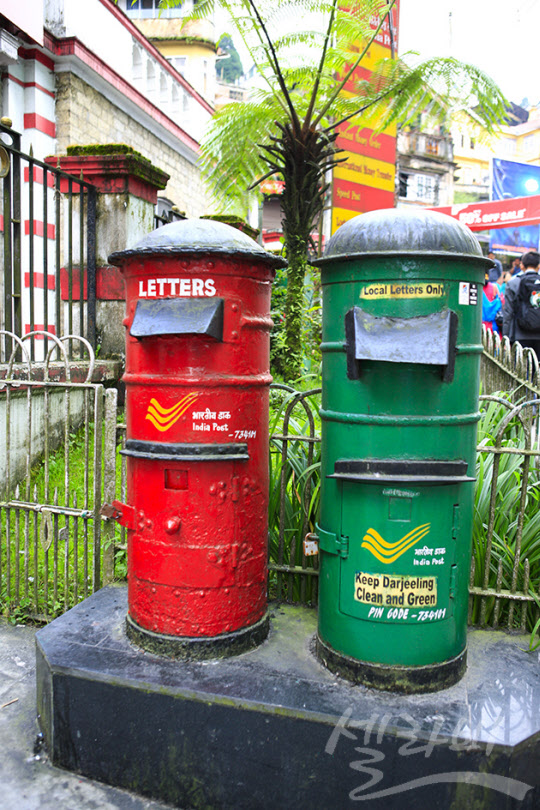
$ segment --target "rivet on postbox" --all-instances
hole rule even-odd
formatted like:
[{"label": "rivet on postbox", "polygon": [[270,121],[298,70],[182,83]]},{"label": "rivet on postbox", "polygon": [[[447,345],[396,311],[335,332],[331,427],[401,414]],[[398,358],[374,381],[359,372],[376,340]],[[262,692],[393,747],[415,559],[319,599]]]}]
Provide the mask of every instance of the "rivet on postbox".
[{"label": "rivet on postbox", "polygon": [[181,527],[181,518],[177,517],[167,519],[165,527],[165,531],[170,535],[178,533]]}]

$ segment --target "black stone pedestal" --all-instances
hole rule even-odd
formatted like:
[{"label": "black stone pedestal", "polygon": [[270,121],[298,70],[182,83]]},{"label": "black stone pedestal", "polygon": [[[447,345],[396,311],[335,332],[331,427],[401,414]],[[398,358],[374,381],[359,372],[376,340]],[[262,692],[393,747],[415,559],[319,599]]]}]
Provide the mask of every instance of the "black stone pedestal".
[{"label": "black stone pedestal", "polygon": [[540,670],[538,654],[522,651],[527,639],[495,632],[473,631],[469,634],[468,671],[457,685],[432,695],[402,696],[352,685],[335,677],[318,662],[312,650],[316,626],[315,611],[298,607],[271,606],[271,629],[267,640],[258,648],[235,658],[197,662],[180,662],[144,652],[132,645],[125,634],[126,588],[113,587],[102,590],[37,633],[37,682],[38,710],[52,763],[89,777],[171,803],[185,810],[204,808],[235,810],[337,810],[361,806],[384,810],[510,808],[540,808]]}]

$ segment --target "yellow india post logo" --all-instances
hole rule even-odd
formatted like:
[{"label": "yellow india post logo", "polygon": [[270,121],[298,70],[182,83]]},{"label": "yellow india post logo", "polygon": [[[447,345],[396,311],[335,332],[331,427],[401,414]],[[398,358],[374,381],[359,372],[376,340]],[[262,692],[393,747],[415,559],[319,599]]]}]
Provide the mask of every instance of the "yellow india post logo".
[{"label": "yellow india post logo", "polygon": [[431,524],[423,524],[410,532],[394,544],[384,540],[378,532],[374,529],[370,528],[365,535],[361,546],[367,549],[381,562],[385,564],[391,564],[410,548],[420,541],[423,537],[429,533]]},{"label": "yellow india post logo", "polygon": [[170,408],[163,408],[155,398],[151,398],[145,418],[149,420],[160,432],[164,432],[170,429],[185,412],[198,398],[199,393],[190,393]]}]

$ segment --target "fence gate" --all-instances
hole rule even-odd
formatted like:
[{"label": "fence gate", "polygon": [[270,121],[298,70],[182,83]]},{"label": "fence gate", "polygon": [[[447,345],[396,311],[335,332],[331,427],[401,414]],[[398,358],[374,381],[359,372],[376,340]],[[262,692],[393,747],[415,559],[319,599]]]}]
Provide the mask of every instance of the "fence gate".
[{"label": "fence gate", "polygon": [[[12,616],[46,621],[70,608],[113,578],[114,546],[114,525],[101,523],[100,511],[103,500],[110,501],[115,498],[117,392],[91,382],[94,365],[94,354],[88,341],[79,337],[58,338],[50,333],[44,335],[50,348],[44,363],[31,362],[28,346],[34,332],[22,339],[12,333],[0,332],[0,337],[7,337],[14,346],[10,361],[0,368],[0,436],[5,438],[5,452],[0,454],[0,606]],[[69,361],[69,354],[79,354],[78,362]],[[22,363],[14,364],[16,354],[24,359]]]}]

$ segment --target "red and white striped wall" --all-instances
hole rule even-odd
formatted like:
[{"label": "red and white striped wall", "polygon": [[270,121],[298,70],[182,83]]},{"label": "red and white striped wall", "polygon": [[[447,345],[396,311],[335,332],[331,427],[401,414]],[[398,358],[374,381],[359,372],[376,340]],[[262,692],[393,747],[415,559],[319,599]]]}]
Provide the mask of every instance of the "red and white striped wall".
[{"label": "red and white striped wall", "polygon": [[[27,155],[31,151],[39,160],[56,152],[55,94],[54,62],[37,48],[24,48],[20,47],[18,63],[8,66],[4,73],[2,114],[12,120],[14,130],[21,133],[21,151]],[[49,322],[54,316],[54,296],[55,284],[54,273],[56,224],[52,177],[47,184],[48,218],[45,227],[43,212],[43,191],[44,171],[38,167],[34,167],[33,175],[34,193],[33,222],[29,210],[29,193],[30,171],[27,163],[23,162],[23,183],[21,199],[22,231],[25,236],[33,235],[34,272],[33,276],[34,296],[34,329],[44,329],[44,296],[47,295]],[[23,237],[21,257],[23,276],[23,328],[26,333],[30,332],[29,297],[30,280],[29,263],[29,239]],[[46,251],[49,269],[46,281],[44,275],[44,259]],[[49,331],[55,331],[54,324],[49,323]]]}]

